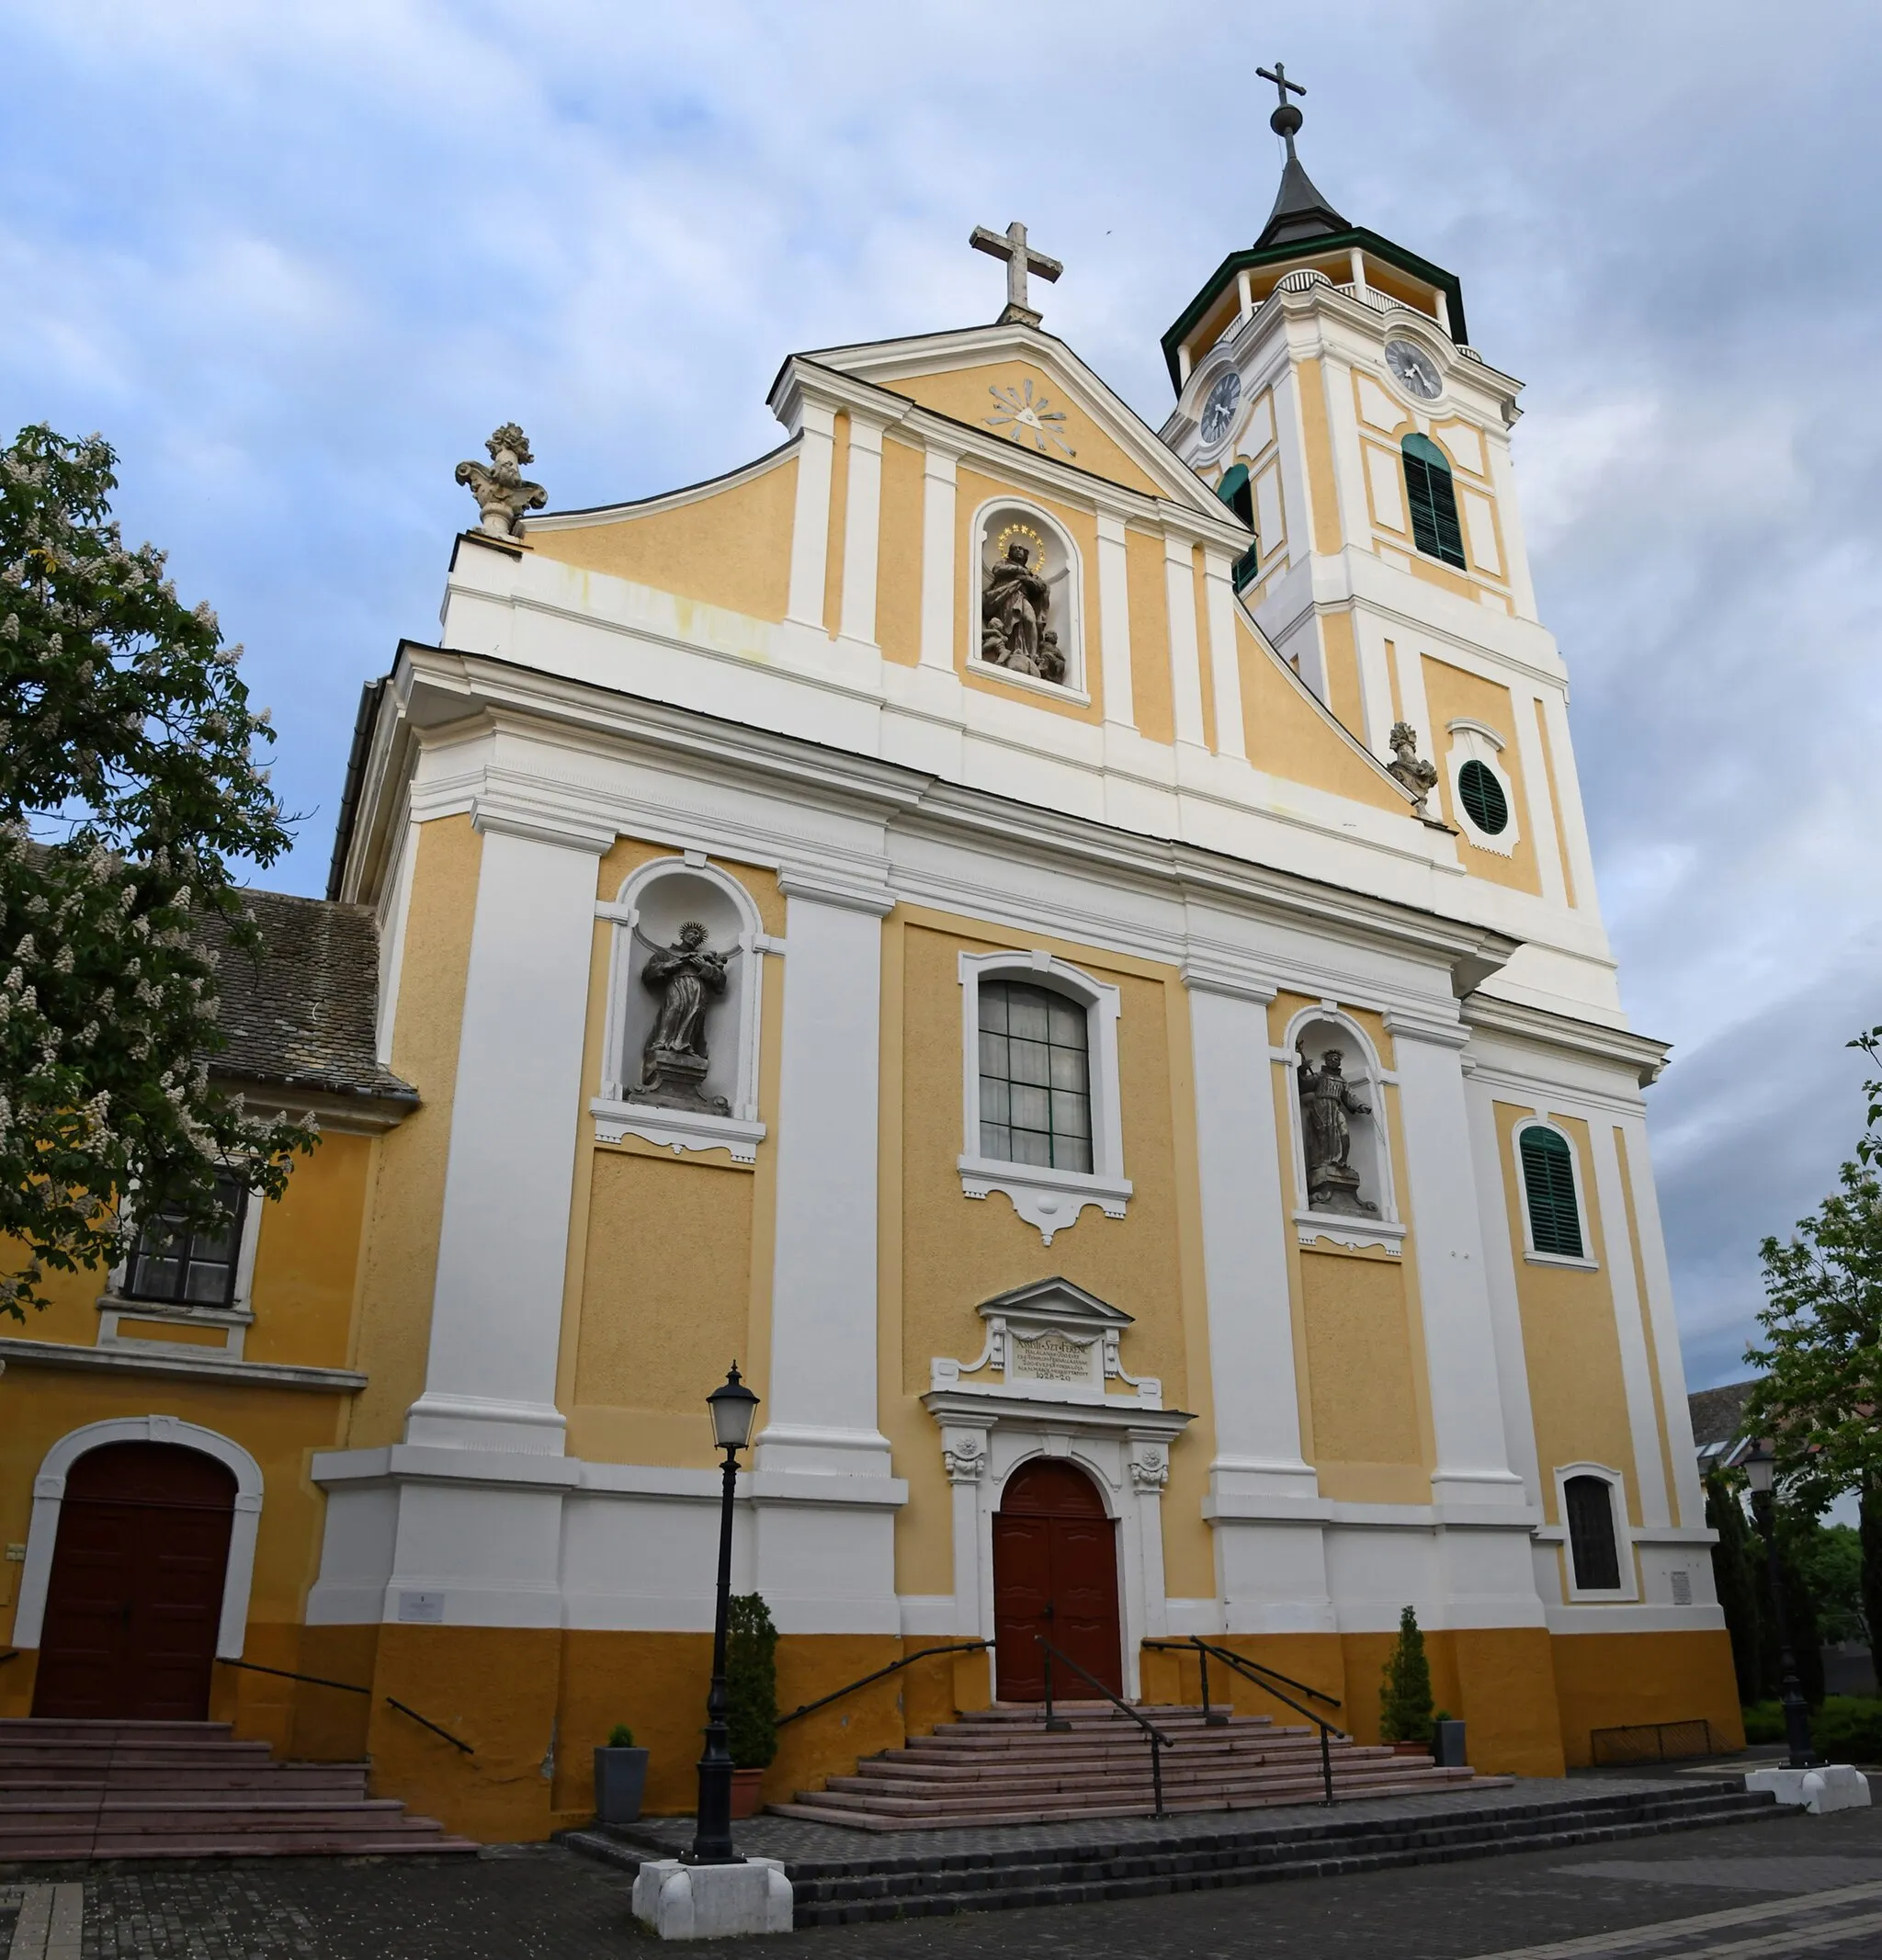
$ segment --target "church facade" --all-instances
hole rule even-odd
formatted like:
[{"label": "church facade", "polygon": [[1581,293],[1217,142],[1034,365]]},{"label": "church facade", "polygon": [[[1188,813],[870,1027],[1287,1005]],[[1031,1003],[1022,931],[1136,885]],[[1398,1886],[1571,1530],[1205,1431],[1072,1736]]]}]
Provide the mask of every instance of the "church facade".
[{"label": "church facade", "polygon": [[[1026,279],[1059,273],[1013,232],[983,235],[1013,273],[999,323],[791,357],[771,391],[785,442],[729,476],[631,504],[543,515],[519,429],[463,471],[483,515],[455,544],[436,644],[406,643],[363,706],[321,931],[349,935],[347,1082],[250,1058],[252,1079],[331,1129],[283,1202],[242,1227],[247,1371],[231,1302],[142,1316],[126,1275],[5,1343],[6,1535],[18,1539],[9,1714],[53,1675],[62,1494],[92,1433],[220,1452],[234,1480],[238,1542],[217,1599],[212,1705],[300,1754],[372,1752],[382,1785],[476,1836],[533,1838],[589,1813],[588,1749],[621,1720],[652,1749],[652,1807],[689,1807],[709,1640],[718,1482],[703,1400],[734,1359],[763,1401],[737,1507],[734,1585],[769,1603],[787,1711],[919,1648],[969,1642],[789,1726],[765,1790],[774,1800],[960,1706],[1037,1696],[1041,1616],[1118,1694],[1195,1698],[1195,1669],[1153,1641],[1203,1633],[1338,1698],[1355,1733],[1377,1736],[1379,1667],[1406,1603],[1427,1631],[1439,1703],[1466,1720],[1477,1768],[1548,1774],[1589,1760],[1596,1729],[1698,1717],[1738,1736],[1643,1116],[1664,1048],[1628,1029],[1599,911],[1567,719],[1567,674],[1532,593],[1510,454],[1518,384],[1469,345],[1456,278],[1332,211],[1298,166],[1258,240],[1224,262],[1164,339],[1177,404],[1152,430],[1039,321]],[[1093,1531],[1053,1533],[1053,1494],[1071,1489]]]}]

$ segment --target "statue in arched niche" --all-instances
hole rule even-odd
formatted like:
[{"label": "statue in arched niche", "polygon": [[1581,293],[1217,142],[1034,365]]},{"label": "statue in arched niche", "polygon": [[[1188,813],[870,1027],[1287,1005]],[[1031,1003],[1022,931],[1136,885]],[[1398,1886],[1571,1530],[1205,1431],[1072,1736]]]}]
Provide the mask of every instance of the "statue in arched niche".
[{"label": "statue in arched niche", "polygon": [[1324,1052],[1317,1071],[1306,1056],[1303,1040],[1298,1048],[1298,1078],[1309,1209],[1376,1217],[1379,1207],[1360,1195],[1361,1178],[1351,1163],[1352,1133],[1349,1116],[1371,1116],[1373,1107],[1359,1099],[1343,1075],[1342,1052],[1331,1048]]},{"label": "statue in arched niche", "polygon": [[674,945],[652,955],[641,970],[641,981],[661,1002],[642,1053],[641,1078],[631,1088],[634,1099],[658,1105],[729,1115],[729,1100],[703,1093],[709,1064],[705,1026],[708,1006],[728,990],[727,956],[707,947],[708,928],[695,920],[683,923]]},{"label": "statue in arched niche", "polygon": [[1015,540],[987,570],[983,582],[981,660],[1018,673],[1062,685],[1067,665],[1055,631],[1049,624],[1050,590],[1039,569],[1031,562],[1031,548]]}]

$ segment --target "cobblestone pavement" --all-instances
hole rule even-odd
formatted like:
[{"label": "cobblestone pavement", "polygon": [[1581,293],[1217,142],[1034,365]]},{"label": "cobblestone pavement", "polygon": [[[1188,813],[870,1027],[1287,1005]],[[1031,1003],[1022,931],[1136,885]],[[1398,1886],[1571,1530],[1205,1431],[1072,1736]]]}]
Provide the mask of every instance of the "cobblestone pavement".
[{"label": "cobblestone pavement", "polygon": [[[1576,1960],[1684,1960],[1694,1954],[1864,1960],[1882,1952],[1882,1808],[1664,1835],[1603,1848],[1516,1853],[1438,1865],[1093,1905],[813,1930],[768,1941],[762,1951],[821,1960],[1465,1960],[1469,1956],[1562,1960],[1560,1942],[1582,1941]],[[601,1960],[638,1939],[625,1875],[552,1848],[463,1859],[268,1860],[6,1869],[0,1873],[0,1954],[8,1954],[24,1886],[84,1879],[84,1960]]]}]

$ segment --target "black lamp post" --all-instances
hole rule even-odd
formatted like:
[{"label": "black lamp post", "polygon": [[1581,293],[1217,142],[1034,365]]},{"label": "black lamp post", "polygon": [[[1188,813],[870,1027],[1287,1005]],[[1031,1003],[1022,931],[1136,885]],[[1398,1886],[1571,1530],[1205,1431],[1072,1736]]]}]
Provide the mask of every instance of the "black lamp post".
[{"label": "black lamp post", "polygon": [[1785,1603],[1777,1543],[1774,1490],[1775,1453],[1769,1441],[1761,1439],[1743,1461],[1765,1538],[1769,1582],[1780,1647],[1781,1696],[1789,1751],[1786,1767],[1802,1770],[1820,1762],[1814,1750],[1808,1705],[1800,1688]]},{"label": "black lamp post", "polygon": [[716,1445],[724,1451],[717,1581],[712,1678],[708,1698],[705,1750],[698,1762],[697,1832],[685,1862],[697,1865],[744,1862],[731,1843],[731,1820],[733,1765],[728,1746],[726,1660],[733,1510],[738,1452],[749,1445],[760,1399],[743,1383],[734,1362],[725,1382],[707,1398]]}]

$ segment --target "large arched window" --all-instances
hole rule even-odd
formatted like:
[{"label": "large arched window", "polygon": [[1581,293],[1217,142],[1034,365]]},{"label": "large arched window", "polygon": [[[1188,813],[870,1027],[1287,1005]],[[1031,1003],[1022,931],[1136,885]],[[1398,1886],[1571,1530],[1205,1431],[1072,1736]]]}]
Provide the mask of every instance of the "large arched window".
[{"label": "large arched window", "polygon": [[1568,1477],[1562,1486],[1575,1590],[1582,1592],[1619,1591],[1621,1587],[1618,1545],[1615,1521],[1614,1486],[1604,1478],[1583,1474]]},{"label": "large arched window", "polygon": [[1537,1123],[1524,1128],[1517,1141],[1532,1251],[1538,1254],[1579,1260],[1585,1256],[1571,1145],[1560,1131]]},{"label": "large arched window", "polygon": [[1416,549],[1460,569],[1467,566],[1451,466],[1441,448],[1427,436],[1412,432],[1402,441],[1403,465]]},{"label": "large arched window", "polygon": [[1088,1173],[1093,1170],[1088,1017],[1085,1006],[1049,989],[1014,980],[987,979],[979,987],[980,1148],[984,1159]]},{"label": "large arched window", "polygon": [[[1256,528],[1253,493],[1247,466],[1238,462],[1226,472],[1217,486],[1217,494],[1253,532]],[[1231,572],[1235,589],[1239,594],[1254,578],[1258,565],[1259,544],[1258,539],[1235,562]]]}]

